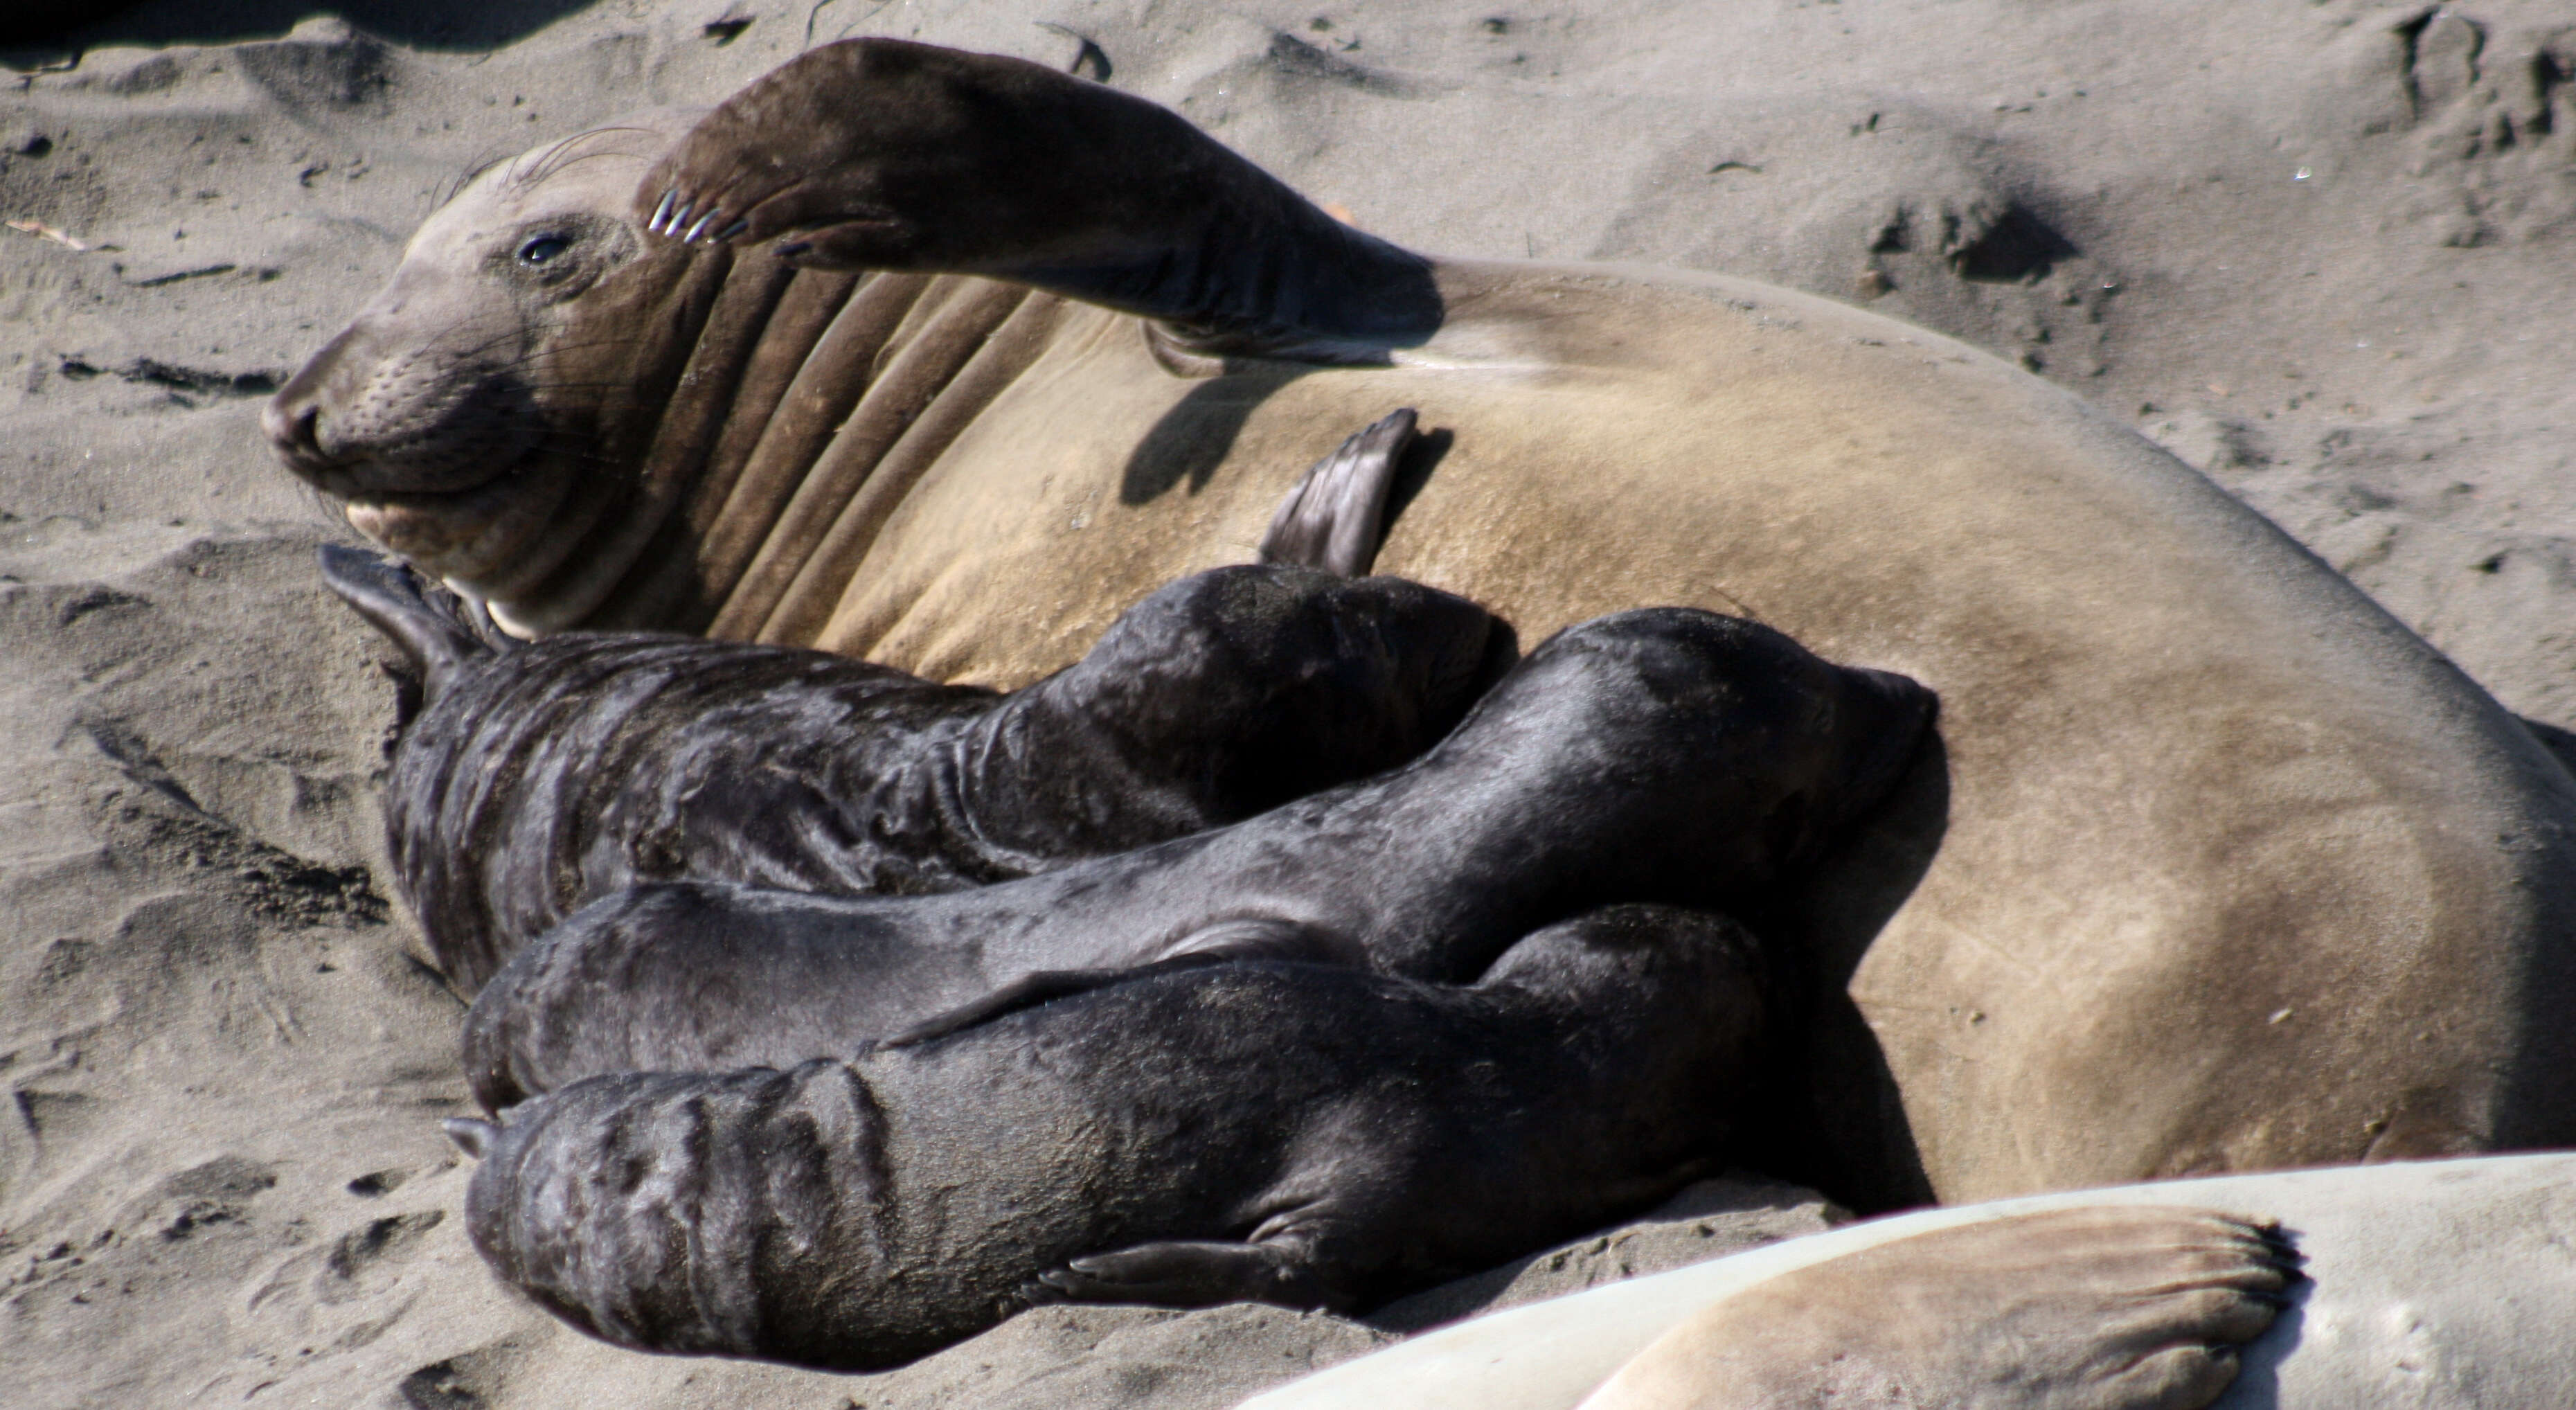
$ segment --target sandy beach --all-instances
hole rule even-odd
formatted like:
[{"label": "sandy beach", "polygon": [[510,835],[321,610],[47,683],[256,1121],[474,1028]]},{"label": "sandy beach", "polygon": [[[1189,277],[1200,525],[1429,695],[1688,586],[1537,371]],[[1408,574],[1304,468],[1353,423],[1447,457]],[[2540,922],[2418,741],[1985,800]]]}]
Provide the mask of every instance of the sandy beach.
[{"label": "sandy beach", "polygon": [[395,715],[388,649],[319,585],[313,547],[356,538],[260,439],[258,407],[393,268],[409,230],[478,165],[644,106],[707,104],[810,44],[858,34],[905,37],[1033,59],[1163,102],[1366,229],[1445,255],[1643,262],[1730,271],[1869,306],[2012,358],[2164,444],[2359,583],[2576,762],[2576,99],[2576,16],[2552,0],[2413,5],[2136,0],[2033,6],[2002,0],[1576,0],[1575,4],[986,0],[359,0],[310,17],[291,0],[146,0],[76,28],[36,11],[0,33],[0,1081],[0,1402],[12,1407],[369,1406],[1214,1407],[1439,1320],[1820,1228],[1840,1214],[1804,1192],[1751,1179],[1705,1186],[1637,1224],[1353,1320],[1264,1309],[1046,1309],[903,1371],[868,1378],[628,1354],[589,1342],[494,1285],[458,1227],[465,1167],[437,1125],[468,1106],[454,1039],[460,1013],[391,890],[375,796]]}]

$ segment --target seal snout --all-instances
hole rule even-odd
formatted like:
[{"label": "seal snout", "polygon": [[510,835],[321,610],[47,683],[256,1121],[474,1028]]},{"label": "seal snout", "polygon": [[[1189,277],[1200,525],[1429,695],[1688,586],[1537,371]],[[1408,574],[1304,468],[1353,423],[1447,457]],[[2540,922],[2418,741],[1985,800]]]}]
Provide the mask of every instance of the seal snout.
[{"label": "seal snout", "polygon": [[1861,742],[1861,757],[1857,762],[1854,795],[1875,797],[1893,787],[1919,751],[1939,716],[1939,695],[1906,675],[1868,668],[1843,668],[1853,685],[1853,705],[1847,710],[1845,727]]},{"label": "seal snout", "polygon": [[324,346],[264,405],[260,419],[262,432],[285,466],[300,479],[329,491],[334,489],[332,476],[342,463],[323,446],[321,425],[327,384],[335,368],[340,364],[356,330],[353,326]]},{"label": "seal snout", "polygon": [[1835,720],[1840,775],[1822,796],[1838,803],[1817,819],[1805,846],[1826,845],[1852,824],[1875,810],[1904,783],[1933,732],[1939,709],[1938,694],[1912,678],[1892,672],[1858,667],[1835,667],[1844,685]]},{"label": "seal snout", "polygon": [[302,398],[290,404],[281,393],[263,408],[261,419],[262,430],[285,464],[301,478],[314,479],[330,467],[330,461],[320,445],[318,429],[321,409]]},{"label": "seal snout", "polygon": [[531,448],[542,426],[532,384],[513,360],[509,341],[467,340],[459,330],[413,326],[413,321],[364,315],[314,355],[262,408],[261,430],[282,462],[301,479],[338,499],[433,498],[465,494],[496,482]]}]

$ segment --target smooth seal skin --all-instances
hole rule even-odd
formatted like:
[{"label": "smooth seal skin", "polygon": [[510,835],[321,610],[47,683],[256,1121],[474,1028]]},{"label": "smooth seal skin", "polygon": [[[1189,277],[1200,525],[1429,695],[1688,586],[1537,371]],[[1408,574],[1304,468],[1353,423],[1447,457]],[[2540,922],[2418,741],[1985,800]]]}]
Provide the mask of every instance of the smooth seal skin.
[{"label": "smooth seal skin", "polygon": [[[662,115],[488,172],[424,225],[388,291],[276,398],[268,423],[295,464],[371,530],[526,630],[628,624],[825,647],[947,680],[1016,687],[1076,660],[1119,611],[1176,576],[1246,556],[1314,443],[1399,403],[1455,438],[1402,503],[1376,568],[1475,599],[1530,639],[1610,611],[1667,602],[1758,618],[1830,656],[1898,668],[1944,695],[1942,745],[1853,849],[1801,885],[1807,1147],[1770,1163],[1862,1209],[2187,1174],[2576,1141],[2576,783],[2474,684],[2323,564],[2182,464],[2070,394],[1959,343],[1829,301],[1716,275],[1640,268],[1426,259],[1439,327],[1372,329],[1339,297],[1406,276],[1302,203],[1239,219],[1279,189],[1238,157],[1124,95],[1019,62],[863,39],[806,53],[696,127]],[[376,373],[506,333],[546,367],[538,444],[582,451],[459,489],[462,472],[405,469],[437,445],[482,445],[509,377]],[[791,154],[816,197],[796,229],[685,243],[645,227],[682,176],[690,203],[771,181]],[[915,235],[905,270],[1000,269],[1016,279],[792,268],[779,243],[878,215],[825,209],[850,190]],[[558,229],[577,243],[530,252],[615,264],[568,298],[533,304],[518,252]],[[1139,256],[1195,248],[1196,285],[1145,278],[1144,317],[1099,306]],[[1090,122],[1088,157],[1025,125],[1035,95]],[[996,253],[972,222],[983,201],[1006,202],[1026,259]],[[1187,353],[1193,329],[1223,326],[1270,355]],[[871,100],[881,75],[919,103]]]},{"label": "smooth seal skin", "polygon": [[1649,900],[1754,916],[1779,885],[1834,845],[1901,775],[1929,730],[1933,697],[1905,678],[1829,664],[1762,626],[1686,609],[1640,609],[1570,629],[1542,644],[1478,702],[1458,729],[1415,762],[1380,777],[1302,799],[1232,826],[1002,884],[919,898],[834,897],[693,882],[640,887],[597,901],[521,951],[475,998],[462,1039],[469,1084],[489,1111],[598,1073],[789,1065],[966,1018],[1111,971],[1193,955],[1258,955],[1350,963],[1413,979],[1465,983],[1523,934],[1605,904]]},{"label": "smooth seal skin", "polygon": [[1243,1299],[1339,1308],[1367,1305],[1610,1221],[1672,1193],[1717,1156],[1740,1106],[1765,1014],[1757,944],[1733,922],[1691,912],[1636,905],[1609,909],[1523,938],[1474,986],[1421,985],[1342,966],[1239,962],[1127,977],[926,1042],[780,1069],[596,1077],[513,1109],[502,1126],[451,1122],[460,1143],[482,1155],[465,1200],[470,1237],[499,1276],[585,1331],[639,1349],[757,1356],[853,1370],[897,1365],[978,1332],[1027,1302],[1069,1299],[1196,1306]]},{"label": "smooth seal skin", "polygon": [[423,673],[421,710],[404,728],[385,791],[389,852],[441,971],[470,995],[520,947],[587,901],[642,882],[701,879],[839,895],[931,893],[1003,880],[1200,831],[1404,762],[1442,737],[1510,660],[1510,634],[1474,604],[1394,578],[1347,580],[1281,559],[1364,566],[1408,415],[1398,412],[1322,460],[1280,512],[1293,529],[1264,544],[1265,565],[1210,570],[1160,590],[1126,613],[1076,666],[1008,696],[808,650],[649,634],[569,633],[522,645],[481,630],[451,596],[435,602],[405,570],[350,549],[323,549],[325,581],[402,644]]},{"label": "smooth seal skin", "polygon": [[[1557,1410],[1644,1405],[1814,1405],[1852,1360],[1873,1365],[1919,1392],[1915,1399],[1858,1403],[2106,1409],[2204,1403],[2217,1382],[2217,1410],[2343,1410],[2394,1405],[2434,1410],[2520,1410],[2576,1404],[2576,1157],[2551,1154],[2316,1169],[2087,1190],[1927,1211],[1858,1224],[1458,1323],[1255,1397],[1242,1410]],[[2280,1292],[2289,1305],[2257,1337],[2236,1344],[2272,1280],[2253,1265],[2282,1260],[2245,1242],[2248,1223],[2294,1244],[2302,1277]],[[2140,1219],[2131,1235],[2104,1217],[2124,1210]],[[1747,1372],[1772,1399],[1748,1398]],[[2124,1378],[2130,1366],[2173,1374]]]}]

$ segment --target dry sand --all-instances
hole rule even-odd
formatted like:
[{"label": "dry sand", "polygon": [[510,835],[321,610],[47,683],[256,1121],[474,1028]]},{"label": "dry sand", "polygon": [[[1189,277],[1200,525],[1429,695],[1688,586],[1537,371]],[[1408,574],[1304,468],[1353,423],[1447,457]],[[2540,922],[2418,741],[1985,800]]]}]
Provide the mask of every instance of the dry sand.
[{"label": "dry sand", "polygon": [[1864,302],[2014,356],[2153,434],[2345,570],[2527,718],[2576,726],[2576,19],[2561,0],[2480,0],[2456,9],[2359,3],[1583,0],[1580,4],[901,0],[360,0],[309,21],[299,0],[149,0],[53,42],[38,0],[11,9],[1,105],[0,357],[0,1081],[0,1402],[10,1406],[1212,1406],[1440,1315],[1817,1227],[1823,1211],[1775,1188],[1715,1192],[1748,1212],[1662,1223],[1533,1262],[1512,1292],[1472,1281],[1365,1325],[1262,1309],[1045,1311],[895,1376],[863,1379],[627,1355],[586,1342],[497,1291],[458,1233],[461,1170],[434,1121],[462,1107],[453,998],[413,959],[418,937],[387,898],[374,797],[393,701],[377,644],[317,587],[311,546],[347,534],[276,466],[256,434],[257,404],[390,270],[406,232],[470,165],[650,103],[707,103],[816,38],[905,35],[1080,67],[1180,110],[1304,189],[1401,242],[1453,254],[1630,259],[1730,269]]}]

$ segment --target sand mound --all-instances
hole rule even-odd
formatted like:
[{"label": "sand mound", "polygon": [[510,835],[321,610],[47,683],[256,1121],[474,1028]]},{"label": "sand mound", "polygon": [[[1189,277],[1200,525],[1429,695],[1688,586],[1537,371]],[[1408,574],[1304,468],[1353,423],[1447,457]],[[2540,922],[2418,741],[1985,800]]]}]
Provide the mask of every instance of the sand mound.
[{"label": "sand mound", "polygon": [[707,103],[816,38],[887,33],[1023,55],[1161,99],[1371,229],[1449,254],[1636,259],[1725,268],[1868,303],[2017,357],[2154,435],[2341,566],[2527,717],[2576,726],[2576,88],[2576,25],[2556,0],[2252,8],[2200,0],[2040,8],[1994,0],[1744,7],[1636,0],[1474,11],[1417,0],[1335,5],[696,0],[359,1],[300,24],[300,0],[146,0],[69,37],[17,18],[0,127],[0,791],[0,1311],[0,1402],[25,1407],[263,1402],[326,1405],[1211,1406],[1440,1318],[1817,1227],[1823,1211],[1771,1186],[1702,1192],[1730,1213],[1657,1220],[1387,1309],[1372,1325],[1265,1310],[1047,1310],[892,1377],[847,1378],[610,1352],[500,1294],[463,1242],[455,1213],[464,1174],[434,1124],[463,1105],[451,996],[410,957],[417,938],[386,898],[373,793],[394,702],[377,643],[317,585],[311,546],[346,534],[274,464],[256,435],[257,404],[388,272],[410,227],[472,165],[648,103]]}]

